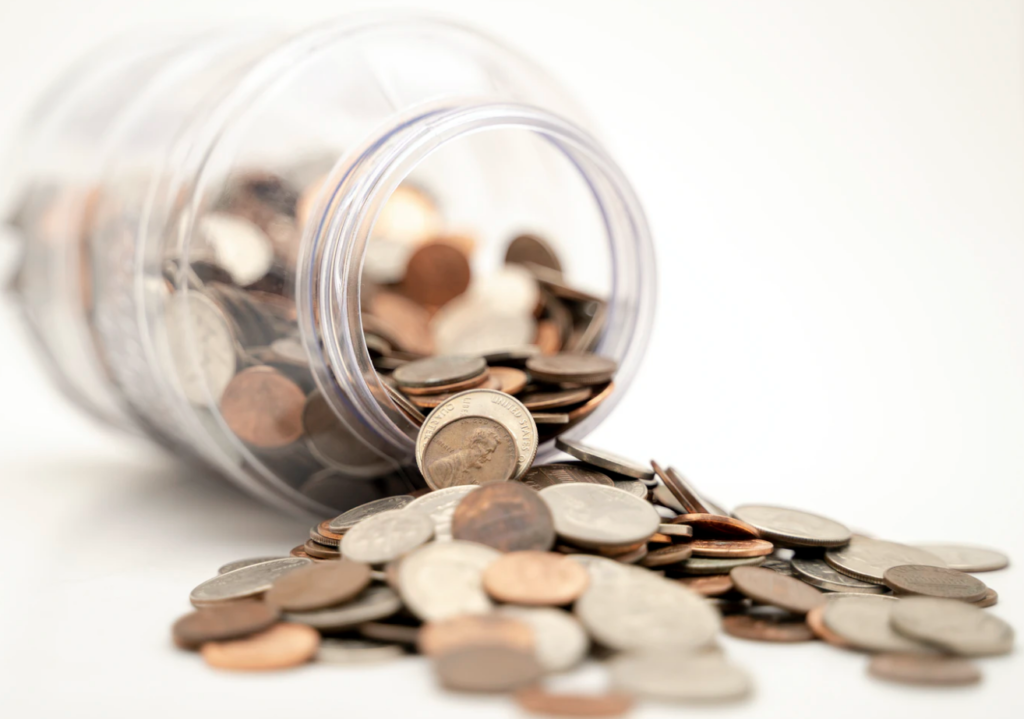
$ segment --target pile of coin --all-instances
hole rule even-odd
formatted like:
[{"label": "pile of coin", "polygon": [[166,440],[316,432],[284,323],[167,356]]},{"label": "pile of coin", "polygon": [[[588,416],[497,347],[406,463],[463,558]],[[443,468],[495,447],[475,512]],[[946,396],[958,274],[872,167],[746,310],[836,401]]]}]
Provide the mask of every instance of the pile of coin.
[{"label": "pile of coin", "polygon": [[[752,694],[752,676],[727,657],[717,640],[720,632],[742,639],[783,643],[822,641],[841,649],[870,653],[869,673],[882,679],[913,684],[957,685],[978,682],[981,673],[971,659],[1010,652],[1014,639],[1012,627],[983,609],[996,603],[997,593],[972,574],[1007,567],[1008,559],[997,551],[961,545],[906,545],[853,533],[840,522],[801,510],[749,504],[726,511],[706,498],[674,468],[638,462],[561,437],[556,444],[571,460],[534,466],[535,437],[527,431],[532,415],[522,402],[491,389],[468,389],[442,401],[428,416],[419,435],[418,460],[431,489],[372,501],[312,527],[309,540],[283,555],[231,562],[190,594],[196,611],[178,620],[172,634],[179,647],[197,649],[211,666],[230,669],[277,669],[312,661],[341,664],[383,661],[416,652],[427,658],[440,685],[453,691],[510,693],[525,711],[547,715],[612,716],[626,713],[637,699],[668,701],[739,700]],[[607,689],[593,694],[569,694],[553,689],[547,678],[570,671],[589,658],[606,666]],[[479,364],[452,365],[443,381],[450,385],[485,372]],[[418,372],[397,382],[422,383],[431,378]]]}]

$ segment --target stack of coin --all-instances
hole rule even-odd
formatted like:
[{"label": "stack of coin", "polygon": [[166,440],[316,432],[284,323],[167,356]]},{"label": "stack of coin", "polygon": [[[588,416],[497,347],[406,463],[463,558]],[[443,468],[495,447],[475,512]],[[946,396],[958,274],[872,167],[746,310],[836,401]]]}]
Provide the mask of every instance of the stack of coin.
[{"label": "stack of coin", "polygon": [[[626,713],[636,699],[689,702],[740,700],[753,691],[750,674],[727,659],[718,636],[787,644],[822,640],[841,649],[869,652],[871,676],[904,683],[950,685],[977,682],[981,672],[969,659],[1012,651],[1013,629],[983,608],[995,605],[996,594],[972,573],[1004,568],[1009,560],[997,551],[958,545],[905,545],[855,534],[839,521],[801,510],[749,503],[727,513],[704,496],[675,469],[641,462],[563,438],[557,444],[572,460],[534,466],[537,436],[525,404],[493,389],[472,388],[443,401],[425,418],[416,453],[431,490],[374,500],[312,527],[309,539],[285,557],[235,561],[191,592],[195,611],[174,625],[175,644],[201,653],[212,666],[237,669],[283,668],[312,660],[330,663],[376,662],[418,652],[430,660],[438,683],[453,691],[510,693],[528,713],[574,716],[614,716]],[[401,373],[395,381],[416,389],[474,381],[490,372],[484,363],[449,359]],[[607,690],[592,695],[562,694],[547,687],[544,677],[569,671],[588,658],[605,663]]]}]

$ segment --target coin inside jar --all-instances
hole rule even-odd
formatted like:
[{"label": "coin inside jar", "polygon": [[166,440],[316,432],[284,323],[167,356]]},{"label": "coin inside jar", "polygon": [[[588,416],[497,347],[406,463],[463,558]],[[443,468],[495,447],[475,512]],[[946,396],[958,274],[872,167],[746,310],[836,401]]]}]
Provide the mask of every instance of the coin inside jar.
[{"label": "coin inside jar", "polygon": [[584,385],[596,385],[609,382],[617,369],[617,363],[611,359],[592,354],[567,352],[557,354],[532,357],[527,360],[527,369],[536,381],[556,383],[568,383]]},{"label": "coin inside jar", "polygon": [[302,412],[307,398],[300,387],[276,370],[260,366],[243,370],[230,381],[221,397],[220,408],[225,421],[230,429],[242,440],[255,447],[266,448],[283,447],[299,439],[303,433]]},{"label": "coin inside jar", "polygon": [[488,369],[486,363],[482,358],[473,356],[436,356],[410,362],[395,370],[392,376],[400,386],[410,388],[441,387],[466,381],[484,375]]},{"label": "coin inside jar", "polygon": [[473,484],[484,484],[508,481],[515,473],[518,453],[514,439],[505,427],[492,418],[471,416],[455,420],[437,431],[426,446],[422,466],[424,477],[432,490],[455,486]]}]

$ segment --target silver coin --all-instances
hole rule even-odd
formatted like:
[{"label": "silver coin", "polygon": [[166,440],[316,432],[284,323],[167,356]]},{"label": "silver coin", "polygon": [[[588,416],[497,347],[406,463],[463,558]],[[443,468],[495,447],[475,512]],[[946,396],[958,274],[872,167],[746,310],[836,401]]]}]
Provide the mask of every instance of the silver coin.
[{"label": "silver coin", "polygon": [[286,557],[271,556],[273,557],[262,557],[238,560],[225,564],[218,569],[217,573],[222,574],[242,568],[280,559],[286,559]]},{"label": "silver coin", "polygon": [[341,553],[346,558],[353,561],[373,565],[383,564],[397,559],[430,540],[434,532],[434,524],[430,516],[419,511],[404,509],[379,513],[366,519],[353,527],[343,535],[340,546]]},{"label": "silver coin", "polygon": [[883,584],[883,574],[890,567],[909,564],[944,567],[944,562],[939,558],[924,550],[902,544],[869,538],[858,535],[853,537],[847,546],[828,550],[825,555],[826,562],[839,572],[858,579],[876,584]]},{"label": "silver coin", "polygon": [[945,651],[963,656],[986,656],[1004,654],[1012,651],[1014,640],[1014,630],[1009,624],[994,615],[968,603],[955,600],[924,597],[909,597],[901,600],[892,614],[892,627],[901,634],[937,647]]},{"label": "silver coin", "polygon": [[653,490],[653,499],[664,507],[673,511],[676,515],[686,513],[685,509],[679,501],[664,484],[658,483]]},{"label": "silver coin", "polygon": [[615,580],[597,582],[590,586],[575,603],[574,611],[593,638],[605,646],[618,650],[625,650],[664,646],[692,649],[711,644],[720,628],[720,615],[704,598],[680,584],[638,569]]},{"label": "silver coin", "polygon": [[538,493],[552,512],[556,533],[576,545],[584,547],[600,547],[633,544],[645,541],[655,534],[661,521],[657,513],[650,504],[643,500],[614,488],[600,485],[575,483],[550,486]]},{"label": "silver coin", "polygon": [[518,454],[515,473],[511,479],[519,479],[528,471],[536,456],[539,442],[537,427],[528,410],[516,399],[500,391],[473,389],[455,395],[442,403],[429,414],[418,435],[416,446],[416,464],[422,468],[427,446],[439,429],[453,421],[469,416],[482,416],[496,421],[507,429],[515,442]]},{"label": "silver coin", "polygon": [[868,651],[879,652],[932,653],[930,647],[899,634],[891,626],[892,613],[902,600],[890,597],[869,595],[837,594],[829,596],[823,612],[823,621],[827,627],[855,647]]},{"label": "silver coin", "polygon": [[532,415],[536,424],[541,425],[558,425],[567,424],[571,421],[569,415],[564,413],[536,412],[531,412]]},{"label": "silver coin", "polygon": [[559,437],[556,441],[556,448],[594,466],[619,474],[639,479],[651,479],[654,475],[653,468],[648,465],[639,464],[629,459],[613,453],[578,442]]},{"label": "silver coin", "polygon": [[194,606],[200,606],[250,597],[267,591],[276,580],[288,573],[313,563],[310,559],[298,557],[287,557],[240,568],[214,577],[202,583],[193,589],[190,595],[190,600]]},{"label": "silver coin", "polygon": [[350,529],[364,519],[379,513],[402,508],[412,503],[415,499],[407,494],[398,496],[386,497],[368,502],[343,513],[331,521],[327,528],[333,533],[343,533]]},{"label": "silver coin", "polygon": [[422,388],[454,384],[477,377],[485,372],[487,368],[486,362],[478,356],[440,355],[412,361],[395,370],[391,377],[401,386]]},{"label": "silver coin", "polygon": [[610,677],[613,687],[628,693],[654,700],[707,702],[742,699],[751,693],[753,684],[749,674],[716,653],[696,654],[683,651],[661,650],[647,650],[622,654],[613,658],[609,664]]},{"label": "silver coin", "polygon": [[536,320],[529,314],[500,312],[491,307],[477,303],[474,298],[465,297],[450,302],[436,314],[431,323],[434,336],[436,351],[448,354],[467,354],[493,356],[504,353],[533,341],[536,334]]},{"label": "silver coin", "polygon": [[768,569],[787,576],[796,576],[793,569],[790,561],[773,556],[768,556],[760,566],[763,568]]},{"label": "silver coin", "polygon": [[229,274],[236,285],[244,287],[253,283],[265,276],[273,266],[274,254],[272,242],[260,227],[239,216],[225,213],[213,213],[203,216],[199,223],[199,231],[213,251],[217,264]]},{"label": "silver coin", "polygon": [[613,480],[602,473],[592,470],[585,466],[573,463],[552,463],[554,464],[535,465],[519,480],[538,491],[550,486],[573,483],[589,483],[607,486],[613,486]]},{"label": "silver coin", "polygon": [[615,480],[614,483],[615,488],[619,489],[635,496],[641,499],[646,499],[648,494],[648,488],[641,482],[637,480]]},{"label": "silver coin", "polygon": [[821,559],[813,559],[794,557],[790,563],[793,576],[815,587],[832,592],[847,592],[873,594],[881,594],[887,590],[884,586],[862,581],[837,572],[828,563]]},{"label": "silver coin", "polygon": [[387,586],[376,585],[367,588],[351,601],[343,605],[305,612],[290,612],[283,614],[284,621],[301,623],[323,631],[332,631],[344,629],[391,616],[398,612],[403,605],[397,593]]},{"label": "silver coin", "polygon": [[692,557],[673,566],[673,572],[689,575],[699,575],[728,574],[732,568],[744,566],[762,566],[765,562],[767,557],[761,556],[760,557],[736,558]]},{"label": "silver coin", "polygon": [[753,526],[758,530],[762,537],[778,545],[828,547],[844,545],[850,541],[851,531],[840,523],[819,515],[799,510],[765,505],[744,505],[734,509],[732,516]]},{"label": "silver coin", "polygon": [[654,505],[654,508],[660,519],[665,520],[671,520],[680,515],[674,510],[664,506]]},{"label": "silver coin", "polygon": [[275,339],[271,344],[270,347],[279,358],[297,365],[307,365],[310,361],[305,348],[298,339],[291,337]]},{"label": "silver coin", "polygon": [[370,664],[398,659],[405,655],[404,649],[400,645],[365,640],[351,639],[323,638],[320,643],[315,660],[322,663],[347,665],[362,664]]},{"label": "silver coin", "polygon": [[416,423],[421,426],[426,418],[421,409],[414,404],[402,393],[393,387],[387,382],[383,382],[384,387],[392,401]]},{"label": "silver coin", "polygon": [[411,510],[423,513],[429,516],[434,526],[434,542],[441,542],[450,541],[452,537],[451,531],[452,517],[457,506],[469,492],[477,489],[480,485],[463,485],[436,490],[417,498],[406,507]]},{"label": "silver coin", "polygon": [[918,543],[914,546],[929,552],[943,560],[948,568],[966,572],[982,572],[1003,569],[1009,565],[1009,558],[1001,552],[987,548],[955,544],[924,544]]},{"label": "silver coin", "polygon": [[590,576],[590,586],[594,585],[600,582],[619,580],[632,574],[639,573],[647,576],[651,573],[637,567],[597,555],[585,554],[570,554],[569,559],[579,564],[585,568]]},{"label": "silver coin", "polygon": [[164,317],[166,329],[167,350],[185,398],[194,406],[216,406],[225,389],[235,374],[238,360],[232,323],[218,306],[206,297],[193,290],[184,295],[175,295],[166,306]]},{"label": "silver coin", "polygon": [[409,260],[415,248],[412,244],[380,236],[374,236],[366,245],[363,268],[363,276],[379,284],[389,284],[401,281],[404,277]]},{"label": "silver coin", "polygon": [[564,610],[546,607],[531,607],[507,605],[499,608],[498,613],[521,621],[532,628],[534,634],[536,658],[546,672],[562,672],[577,666],[587,654],[590,644],[588,636],[578,620]]},{"label": "silver coin", "polygon": [[403,559],[399,565],[398,578],[402,596],[408,609],[423,621],[437,621],[464,614],[485,613],[491,610],[492,604],[483,588],[482,575],[485,568],[502,554],[488,547],[465,541],[454,540],[446,543],[432,543],[421,547]]}]

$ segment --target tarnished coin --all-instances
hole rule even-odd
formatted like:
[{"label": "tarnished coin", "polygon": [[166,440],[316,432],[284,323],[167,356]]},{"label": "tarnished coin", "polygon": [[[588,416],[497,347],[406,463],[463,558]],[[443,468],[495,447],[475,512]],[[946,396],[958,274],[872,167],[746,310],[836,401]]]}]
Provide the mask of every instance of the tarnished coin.
[{"label": "tarnished coin", "polygon": [[529,234],[524,234],[513,239],[508,246],[505,257],[505,264],[519,264],[530,263],[551,269],[558,272],[562,272],[562,265],[556,253],[550,244],[540,236]]},{"label": "tarnished coin", "polygon": [[539,494],[551,510],[557,534],[576,545],[587,547],[601,547],[633,544],[644,541],[657,532],[661,520],[649,503],[614,488],[593,484],[574,483],[557,485],[545,488]]},{"label": "tarnished coin", "polygon": [[417,511],[427,514],[434,523],[434,535],[435,541],[449,541],[452,537],[451,530],[453,514],[456,508],[469,493],[479,489],[479,485],[464,485],[432,491],[417,498],[407,506],[413,511]]},{"label": "tarnished coin", "polygon": [[632,461],[625,457],[577,442],[559,437],[556,441],[556,448],[594,466],[617,474],[640,479],[651,479],[654,475],[653,468]]},{"label": "tarnished coin", "polygon": [[646,499],[648,494],[648,489],[643,483],[637,480],[614,480],[614,487],[628,493],[641,499]]},{"label": "tarnished coin", "polygon": [[351,665],[376,663],[398,659],[405,655],[405,651],[400,645],[356,639],[349,639],[329,638],[322,639],[315,658],[317,662],[330,664]]},{"label": "tarnished coin", "polygon": [[527,369],[534,381],[554,383],[568,383],[584,385],[596,385],[609,382],[617,369],[617,363],[612,359],[593,354],[568,352],[549,355],[542,355],[529,358],[526,364]]},{"label": "tarnished coin", "polygon": [[263,563],[269,561],[286,558],[287,557],[270,556],[266,557],[260,557],[233,561],[221,566],[216,573],[222,574],[245,567]]},{"label": "tarnished coin", "polygon": [[897,594],[908,595],[917,595],[973,602],[979,601],[985,597],[988,588],[984,583],[968,574],[956,570],[938,567],[915,565],[899,565],[886,570],[883,577],[885,584]]},{"label": "tarnished coin", "polygon": [[[737,558],[763,556],[771,554],[774,548],[771,542],[760,539],[736,540],[694,539],[690,544],[694,556],[713,557],[726,557]],[[688,525],[665,525],[669,527],[685,527]]]},{"label": "tarnished coin", "polygon": [[530,606],[563,606],[575,601],[586,589],[589,584],[589,575],[587,570],[564,555],[541,551],[514,551],[504,555],[490,564],[483,573],[483,585],[489,595],[500,602]]},{"label": "tarnished coin", "polygon": [[300,612],[287,612],[284,617],[289,622],[300,623],[324,631],[336,631],[389,617],[398,612],[402,606],[401,598],[388,586],[370,586],[352,600],[342,605],[317,610]]},{"label": "tarnished coin", "polygon": [[747,672],[727,662],[720,654],[695,654],[683,651],[674,651],[661,649],[624,653],[613,658],[609,665],[612,685],[618,689],[644,698],[669,701],[719,701],[739,699],[751,694],[752,682]]},{"label": "tarnished coin", "polygon": [[216,406],[235,373],[238,363],[232,322],[214,302],[198,292],[189,292],[183,295],[176,295],[166,305],[164,320],[168,337],[168,353],[172,361],[184,395],[189,402],[198,406]]},{"label": "tarnished coin", "polygon": [[244,370],[233,377],[223,392],[220,402],[220,410],[225,422],[234,434],[251,446],[267,449],[283,447],[299,439],[303,434],[302,414],[307,397],[300,387],[277,370],[264,366],[256,366]]},{"label": "tarnished coin", "polygon": [[498,615],[512,618],[524,623],[532,629],[535,642],[534,652],[535,656],[545,672],[559,672],[567,670],[579,664],[586,656],[590,643],[587,634],[577,619],[564,610],[547,607],[528,607],[505,605],[497,609]]},{"label": "tarnished coin", "polygon": [[492,604],[483,588],[482,575],[486,567],[502,555],[489,547],[469,542],[454,540],[450,542],[428,544],[407,555],[400,563],[398,573],[401,593],[406,605],[411,612],[424,621],[437,621],[462,614],[483,613],[490,611]]},{"label": "tarnished coin", "polygon": [[681,543],[679,544],[673,544],[645,552],[639,563],[643,566],[651,568],[668,566],[677,564],[690,558],[693,553],[692,543]]},{"label": "tarnished coin", "polygon": [[496,645],[514,648],[533,653],[535,646],[535,633],[530,625],[513,617],[494,614],[483,614],[479,615],[463,615],[424,624],[419,633],[417,645],[418,651],[425,656],[436,657],[460,648],[477,645]]},{"label": "tarnished coin", "polygon": [[885,593],[886,587],[876,584],[862,581],[838,572],[822,559],[798,557],[794,557],[789,563],[793,576],[817,588],[832,592],[838,592],[876,594]]},{"label": "tarnished coin", "polygon": [[466,254],[446,242],[434,241],[419,246],[408,259],[405,275],[402,284],[403,293],[421,305],[439,307],[459,296],[470,286],[471,270]]},{"label": "tarnished coin", "polygon": [[265,597],[267,603],[282,610],[300,612],[318,609],[343,603],[353,598],[370,584],[370,569],[368,565],[344,559],[308,566],[287,574],[275,580]]},{"label": "tarnished coin", "polygon": [[743,521],[722,515],[691,513],[689,514],[681,514],[673,519],[672,523],[689,525],[693,527],[696,537],[707,538],[732,537],[744,539],[755,539],[760,537],[758,530]]},{"label": "tarnished coin", "polygon": [[493,378],[497,380],[499,384],[498,389],[507,394],[514,395],[519,393],[526,385],[528,381],[528,377],[526,373],[519,369],[511,367],[491,366],[488,370]]},{"label": "tarnished coin", "polygon": [[[573,483],[589,483],[610,486],[614,486],[613,480],[606,475],[579,465],[568,463],[554,463],[556,464],[538,465],[534,466],[522,477],[520,481],[538,491],[550,486]],[[644,488],[644,496],[646,496],[646,488]]]},{"label": "tarnished coin", "polygon": [[537,550],[544,552],[553,546],[555,539],[554,521],[548,506],[538,493],[520,482],[486,485],[464,498],[454,510],[451,523],[452,536],[456,539],[479,543],[504,552],[512,552],[524,550]]},{"label": "tarnished coin", "polygon": [[328,529],[333,532],[343,534],[364,519],[379,513],[392,510],[401,509],[414,501],[414,497],[406,495],[387,497],[372,501],[349,510],[329,522]]},{"label": "tarnished coin", "polygon": [[891,622],[894,629],[904,636],[932,645],[950,653],[965,656],[984,656],[1004,654],[1012,651],[1014,640],[1014,629],[1005,621],[966,602],[928,597],[908,597],[899,601],[892,613]]},{"label": "tarnished coin", "polygon": [[340,547],[342,554],[346,559],[371,565],[383,564],[397,559],[430,540],[434,531],[434,524],[430,517],[424,513],[406,508],[380,513],[366,519],[344,534]]},{"label": "tarnished coin", "polygon": [[762,505],[743,505],[733,510],[732,516],[756,528],[762,537],[780,546],[832,547],[845,545],[851,538],[851,531],[840,523],[816,514],[787,508]]},{"label": "tarnished coin", "polygon": [[252,565],[221,574],[198,585],[190,594],[190,602],[197,607],[256,596],[268,590],[276,580],[291,572],[312,564],[310,559],[295,557],[289,557]]},{"label": "tarnished coin", "polygon": [[395,370],[392,376],[400,386],[413,388],[422,387],[438,387],[453,384],[483,375],[487,370],[486,362],[480,357],[472,356],[434,356],[410,362]]},{"label": "tarnished coin", "polygon": [[816,637],[806,622],[789,617],[742,615],[731,615],[723,618],[723,630],[731,636],[744,639],[769,642],[788,643],[811,641]]},{"label": "tarnished coin", "polygon": [[521,649],[498,645],[481,645],[461,647],[436,658],[434,665],[437,676],[442,686],[450,690],[476,692],[506,692],[535,683],[542,676],[542,669],[532,653]]},{"label": "tarnished coin", "polygon": [[891,622],[894,612],[903,600],[882,596],[844,594],[831,596],[824,606],[823,615],[825,626],[855,648],[873,652],[933,653],[932,649],[924,644],[906,637],[893,630]]},{"label": "tarnished coin", "polygon": [[272,607],[261,601],[249,600],[242,600],[235,602],[228,602],[199,609],[178,619],[172,627],[172,637],[177,646],[187,649],[194,649],[209,641],[222,641],[242,637],[265,630],[277,622],[280,614]]},{"label": "tarnished coin", "polygon": [[883,585],[885,570],[895,566],[910,564],[943,567],[944,563],[941,559],[923,550],[897,543],[863,537],[858,535],[852,538],[847,546],[828,550],[825,555],[825,561],[839,572],[858,579]]},{"label": "tarnished coin", "polygon": [[706,575],[727,574],[733,569],[739,567],[757,567],[764,563],[766,557],[734,558],[693,557],[673,567],[674,572],[690,575]]},{"label": "tarnished coin", "polygon": [[738,567],[731,570],[730,576],[737,590],[756,602],[781,608],[793,613],[802,615],[824,602],[824,598],[821,592],[815,588],[796,579],[759,567]]},{"label": "tarnished coin", "polygon": [[1001,552],[986,548],[967,545],[936,543],[923,544],[919,543],[914,545],[942,559],[949,568],[972,573],[998,570],[1009,566],[1009,558]]},{"label": "tarnished coin", "polygon": [[315,656],[320,642],[320,635],[316,630],[300,624],[280,623],[260,633],[241,639],[219,642],[208,642],[201,647],[201,655],[208,664],[214,667],[233,670],[268,670],[288,668],[306,663]]},{"label": "tarnished coin", "polygon": [[713,597],[725,594],[733,590],[734,588],[733,582],[728,574],[721,575],[699,576],[682,578],[677,580],[689,589],[705,597]]},{"label": "tarnished coin", "polygon": [[516,470],[518,453],[513,436],[499,423],[489,417],[461,417],[445,425],[433,435],[425,449],[421,469],[428,485],[434,490],[455,486],[504,482],[511,478]]},{"label": "tarnished coin", "polygon": [[515,699],[520,708],[529,713],[546,716],[591,717],[616,717],[624,715],[632,709],[633,701],[629,695],[621,693],[609,693],[592,695],[553,693],[539,686],[528,686],[516,692]]},{"label": "tarnished coin", "polygon": [[868,673],[877,678],[907,684],[949,686],[957,686],[975,684],[981,680],[981,673],[975,665],[962,658],[934,655],[884,653],[872,657],[868,667]]}]

